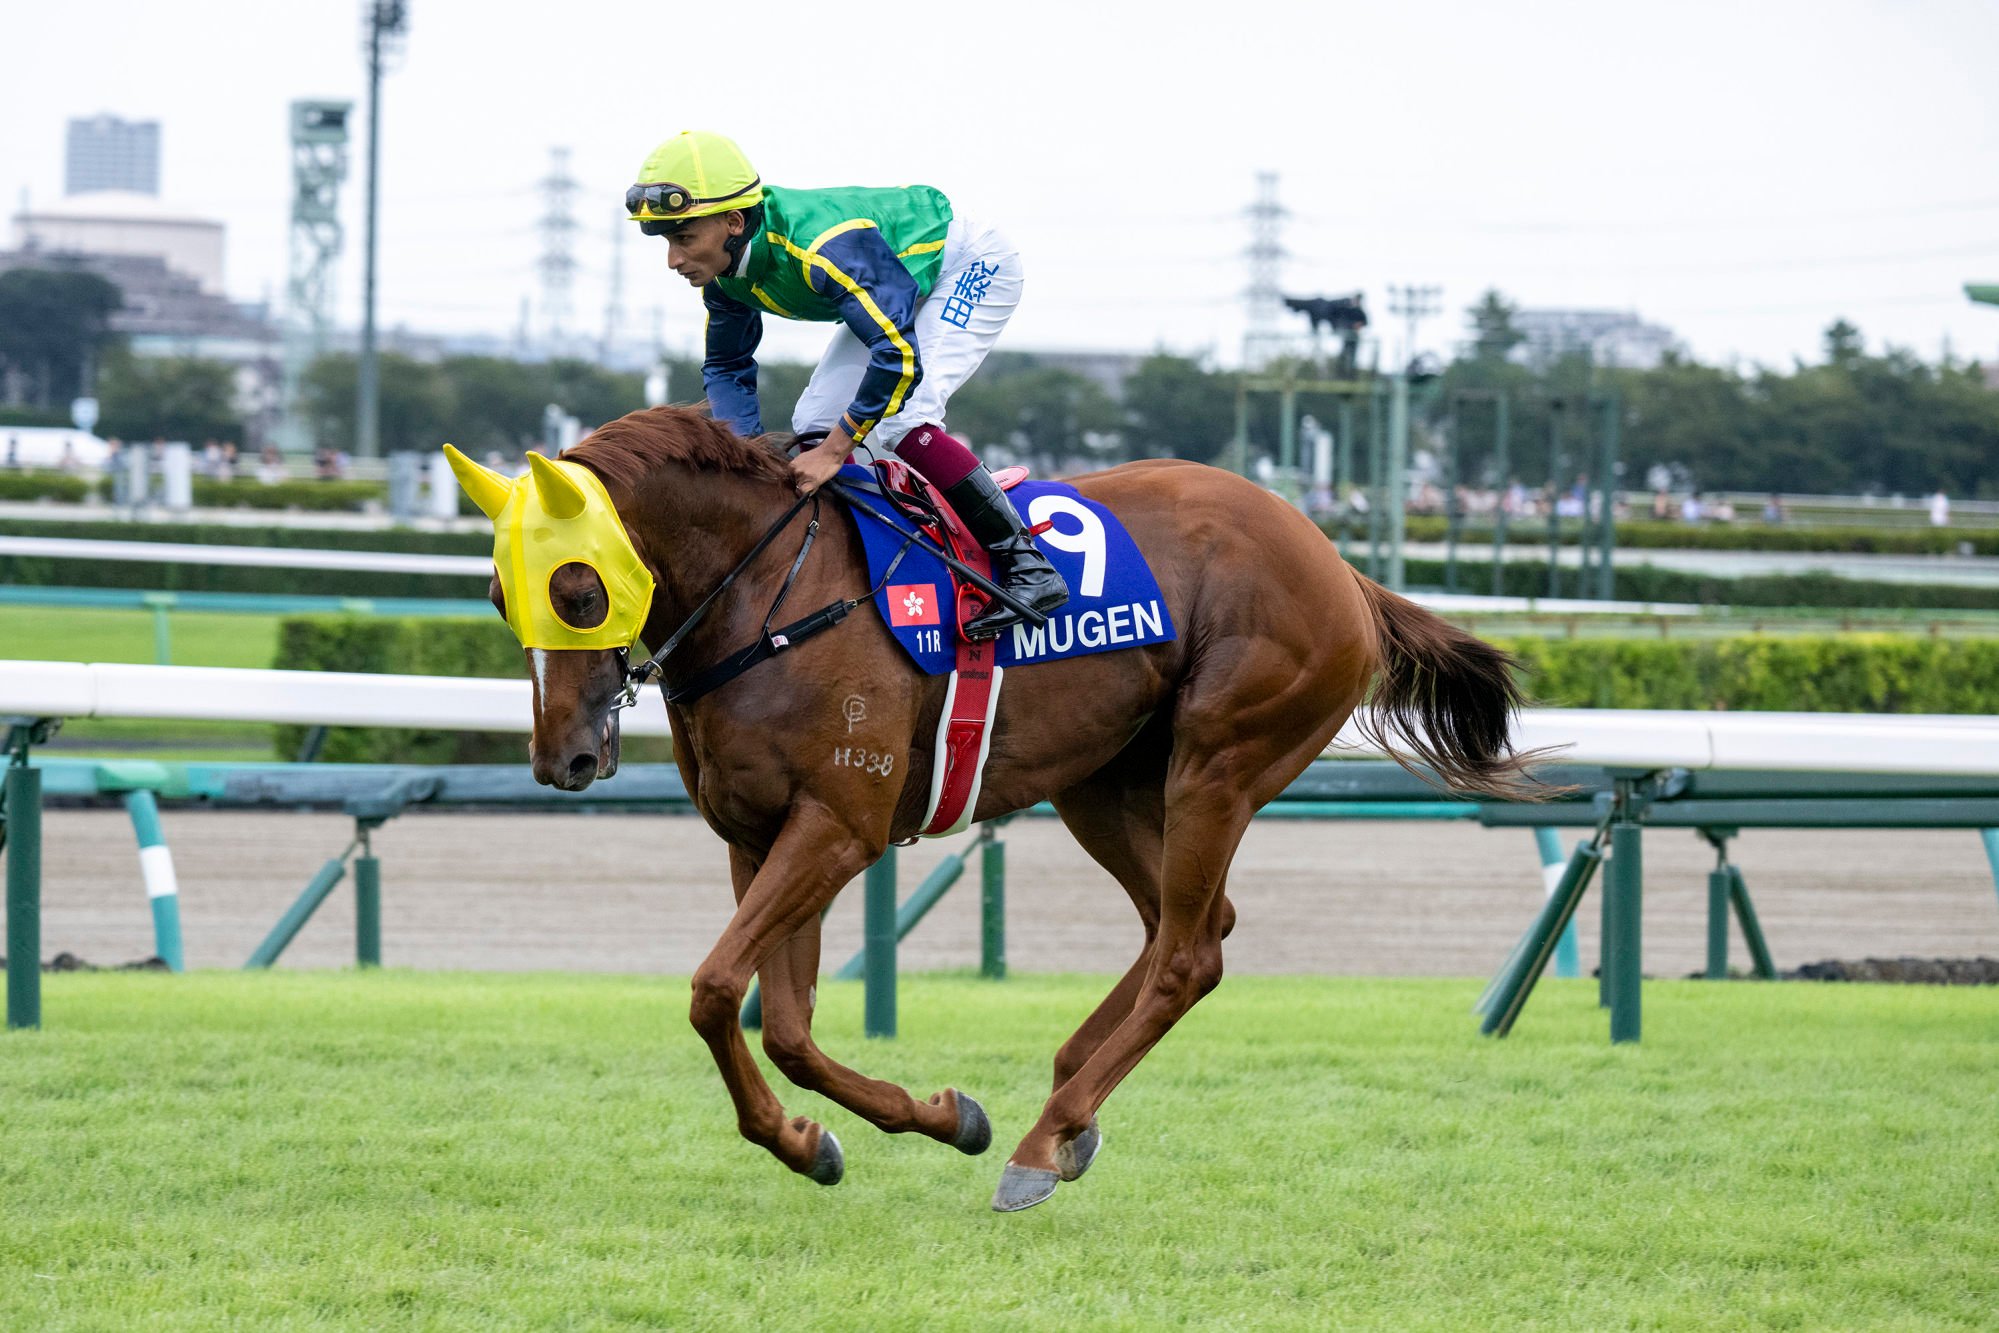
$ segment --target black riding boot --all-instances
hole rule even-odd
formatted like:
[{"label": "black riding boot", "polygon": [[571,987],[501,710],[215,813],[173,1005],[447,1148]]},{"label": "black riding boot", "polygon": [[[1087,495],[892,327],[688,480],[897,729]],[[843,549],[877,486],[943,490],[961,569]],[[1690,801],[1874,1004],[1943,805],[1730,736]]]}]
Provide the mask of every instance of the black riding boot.
[{"label": "black riding boot", "polygon": [[[983,465],[944,492],[945,497],[993,559],[994,581],[1017,601],[1045,614],[1069,600],[1065,581],[1036,546],[1009,499]],[[1003,603],[995,601],[987,610],[964,627],[971,639],[991,639],[1023,617]]]}]

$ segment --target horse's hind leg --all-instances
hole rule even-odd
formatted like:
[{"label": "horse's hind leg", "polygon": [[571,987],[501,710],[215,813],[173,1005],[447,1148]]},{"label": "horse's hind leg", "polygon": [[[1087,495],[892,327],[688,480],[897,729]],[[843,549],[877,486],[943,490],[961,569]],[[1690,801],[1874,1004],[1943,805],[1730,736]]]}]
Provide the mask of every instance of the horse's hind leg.
[{"label": "horse's hind leg", "polygon": [[990,1124],[981,1106],[973,1098],[950,1088],[920,1102],[896,1084],[869,1078],[828,1058],[813,1040],[811,1026],[820,956],[821,923],[816,915],[773,954],[759,970],[764,996],[763,1047],[773,1064],[796,1086],[822,1094],[887,1133],[919,1132],[973,1155],[984,1152],[991,1142]]}]

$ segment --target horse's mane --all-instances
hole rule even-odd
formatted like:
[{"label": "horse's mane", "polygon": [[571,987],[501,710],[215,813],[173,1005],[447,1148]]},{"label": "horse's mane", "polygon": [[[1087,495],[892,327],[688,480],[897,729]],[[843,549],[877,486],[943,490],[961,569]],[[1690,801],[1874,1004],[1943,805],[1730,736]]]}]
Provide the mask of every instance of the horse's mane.
[{"label": "horse's mane", "polygon": [[634,412],[604,425],[562,455],[564,459],[588,466],[606,481],[636,490],[648,475],[664,464],[678,464],[700,471],[732,473],[775,481],[789,481],[789,464],[767,436],[748,441],[694,407],[662,406]]}]

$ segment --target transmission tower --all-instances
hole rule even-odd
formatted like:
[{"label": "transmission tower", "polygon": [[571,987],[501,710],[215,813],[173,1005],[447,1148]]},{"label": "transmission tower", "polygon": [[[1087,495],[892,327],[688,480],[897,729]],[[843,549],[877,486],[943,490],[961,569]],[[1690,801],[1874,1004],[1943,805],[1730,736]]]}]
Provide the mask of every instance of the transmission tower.
[{"label": "transmission tower", "polygon": [[608,289],[606,302],[600,358],[608,366],[623,317],[622,294],[622,249],[628,224],[621,209],[612,215],[612,242]]},{"label": "transmission tower", "polygon": [[279,445],[287,451],[308,451],[314,443],[300,407],[300,386],[307,367],[325,351],[332,324],[335,266],[344,239],[338,212],[338,192],[347,175],[350,101],[301,100],[291,103],[291,142],[294,187],[289,232],[289,253]]},{"label": "transmission tower", "polygon": [[539,224],[544,246],[537,266],[541,274],[543,337],[548,356],[558,355],[569,318],[571,285],[577,265],[572,248],[577,225],[572,210],[578,183],[569,172],[569,149],[552,148],[550,173],[538,184],[544,199],[544,212]]},{"label": "transmission tower", "polygon": [[1420,321],[1439,312],[1441,308],[1441,287],[1433,285],[1390,284],[1387,289],[1389,294],[1388,306],[1391,314],[1402,317],[1405,321],[1405,344],[1401,360],[1405,369],[1417,355],[1417,331]]},{"label": "transmission tower", "polygon": [[1281,242],[1281,228],[1286,212],[1277,199],[1278,173],[1261,171],[1256,177],[1257,195],[1247,212],[1250,224],[1251,243],[1247,253],[1249,265],[1249,284],[1245,294],[1248,315],[1244,346],[1245,369],[1261,370],[1279,352],[1282,336],[1279,325],[1283,312],[1280,271],[1285,252]]}]

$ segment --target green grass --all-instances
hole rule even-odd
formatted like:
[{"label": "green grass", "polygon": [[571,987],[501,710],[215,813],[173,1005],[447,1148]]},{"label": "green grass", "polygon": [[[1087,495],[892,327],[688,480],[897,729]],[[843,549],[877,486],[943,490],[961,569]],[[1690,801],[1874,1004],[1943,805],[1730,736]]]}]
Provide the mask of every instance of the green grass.
[{"label": "green grass", "polygon": [[824,986],[819,1028],[830,1052],[923,1094],[956,1083],[986,1101],[999,1141],[976,1161],[927,1140],[886,1136],[780,1083],[788,1108],[826,1121],[846,1145],[847,1181],[822,1190],[742,1142],[707,1052],[686,1026],[682,979],[282,973],[50,977],[43,1032],[0,1037],[6,1148],[0,1155],[0,1328],[990,1328],[1989,1327],[1999,1300],[1999,1033],[1992,991],[1678,983],[1650,984],[1644,1045],[1610,1049],[1590,982],[1548,983],[1509,1041],[1479,1039],[1466,1012],[1475,982],[1232,978],[1131,1076],[1104,1110],[1106,1147],[1092,1173],[1028,1214],[996,1216],[985,1205],[1006,1152],[1038,1111],[1051,1052],[1108,984],[1093,978],[905,978],[900,1041],[863,1042],[858,984]]}]

